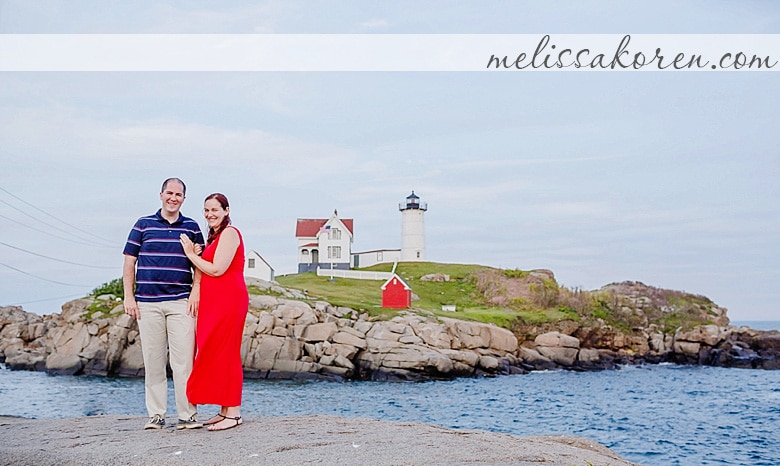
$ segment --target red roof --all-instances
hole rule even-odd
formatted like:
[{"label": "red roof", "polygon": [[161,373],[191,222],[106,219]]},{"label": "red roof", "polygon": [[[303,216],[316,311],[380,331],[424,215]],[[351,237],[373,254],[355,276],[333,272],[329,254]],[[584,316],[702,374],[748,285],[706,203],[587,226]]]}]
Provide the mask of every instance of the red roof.
[{"label": "red roof", "polygon": [[379,288],[382,290],[386,290],[389,284],[390,285],[396,278],[398,283],[400,283],[404,290],[411,290],[411,288],[405,281],[401,279],[401,277],[396,274],[394,274]]},{"label": "red roof", "polygon": [[[296,232],[296,237],[316,237],[319,230],[329,219],[297,219]],[[344,224],[351,234],[354,234],[353,229],[353,219],[338,219]]]}]

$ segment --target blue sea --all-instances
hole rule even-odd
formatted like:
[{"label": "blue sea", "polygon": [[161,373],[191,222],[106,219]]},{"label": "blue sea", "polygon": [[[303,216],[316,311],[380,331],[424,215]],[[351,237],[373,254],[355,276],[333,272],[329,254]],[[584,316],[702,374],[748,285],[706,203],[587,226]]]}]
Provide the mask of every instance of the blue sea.
[{"label": "blue sea", "polygon": [[747,326],[753,329],[760,330],[780,330],[780,321],[732,321],[729,325],[740,326]]},{"label": "blue sea", "polygon": [[[415,383],[351,382],[309,381],[305,382],[245,380],[243,416],[271,416],[321,414],[427,423],[459,429],[478,429],[524,436],[548,434],[571,434],[594,439],[627,459],[646,465],[780,465],[780,371],[771,371],[662,364],[624,367],[617,370],[597,372],[543,371],[523,375]],[[74,417],[107,414],[138,415],[140,424],[145,416],[143,380],[77,376],[51,376],[38,372],[12,371],[0,367],[0,414],[36,418]],[[202,407],[203,416],[217,408]],[[169,394],[169,406],[174,407],[172,389]],[[169,421],[174,421],[175,413],[169,413]]]}]

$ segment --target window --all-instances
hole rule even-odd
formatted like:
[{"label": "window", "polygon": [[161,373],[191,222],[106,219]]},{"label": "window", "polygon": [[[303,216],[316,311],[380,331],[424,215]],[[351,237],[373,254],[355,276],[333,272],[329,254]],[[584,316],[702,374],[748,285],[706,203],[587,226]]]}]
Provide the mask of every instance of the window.
[{"label": "window", "polygon": [[248,261],[248,268],[255,268],[255,259],[253,258],[249,258]]},{"label": "window", "polygon": [[341,232],[338,228],[333,228],[328,230],[328,239],[333,240],[340,240],[341,238]]},{"label": "window", "polygon": [[422,256],[421,255],[420,251],[417,251],[416,256],[418,259]]},{"label": "window", "polygon": [[338,259],[341,258],[341,247],[339,246],[328,246],[328,257],[330,258],[334,258]]},{"label": "window", "polygon": [[382,261],[383,259],[383,252],[379,251],[381,252],[377,252],[377,259],[378,261]]},{"label": "window", "polygon": [[309,255],[309,251],[304,249],[304,250],[301,251],[301,254],[305,256],[308,255]]}]

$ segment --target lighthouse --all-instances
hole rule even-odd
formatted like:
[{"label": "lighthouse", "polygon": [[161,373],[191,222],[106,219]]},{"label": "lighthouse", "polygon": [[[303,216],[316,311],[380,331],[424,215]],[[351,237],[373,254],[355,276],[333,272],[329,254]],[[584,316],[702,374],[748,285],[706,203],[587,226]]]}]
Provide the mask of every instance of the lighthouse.
[{"label": "lighthouse", "polygon": [[427,203],[421,202],[419,197],[412,191],[403,203],[399,204],[399,209],[402,215],[402,244],[400,261],[405,262],[425,261],[424,213],[427,209]]}]

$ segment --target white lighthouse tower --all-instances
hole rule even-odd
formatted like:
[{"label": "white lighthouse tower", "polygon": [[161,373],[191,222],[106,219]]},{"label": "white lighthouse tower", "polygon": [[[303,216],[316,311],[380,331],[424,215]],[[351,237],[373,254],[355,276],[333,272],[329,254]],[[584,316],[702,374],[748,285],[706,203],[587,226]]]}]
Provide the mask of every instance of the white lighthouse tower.
[{"label": "white lighthouse tower", "polygon": [[427,209],[427,203],[421,202],[419,197],[412,191],[404,203],[399,204],[399,209],[402,214],[402,243],[400,260],[404,262],[425,261],[424,213]]}]

